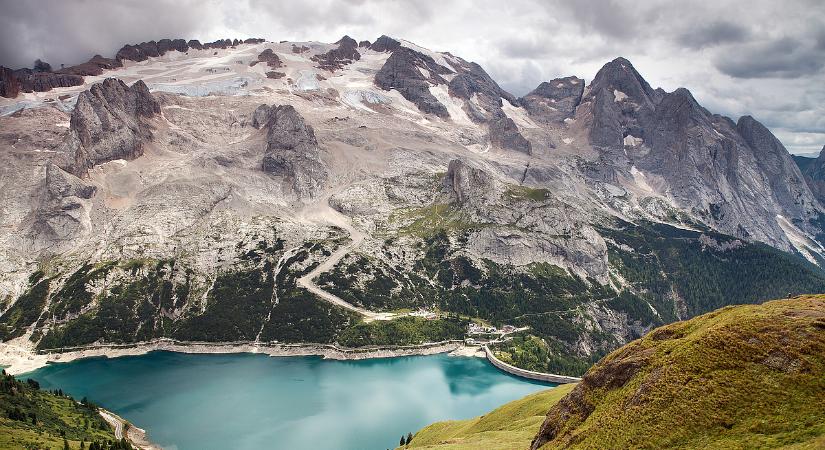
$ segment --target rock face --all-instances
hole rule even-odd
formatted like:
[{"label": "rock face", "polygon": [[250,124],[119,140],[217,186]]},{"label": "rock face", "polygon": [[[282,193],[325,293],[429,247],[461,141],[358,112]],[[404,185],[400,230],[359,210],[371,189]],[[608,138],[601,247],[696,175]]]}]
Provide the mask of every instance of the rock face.
[{"label": "rock face", "polygon": [[543,82],[535,89],[525,96],[519,99],[520,104],[524,107],[533,118],[543,122],[557,122],[573,116],[576,108],[580,104],[585,86],[584,80],[574,76],[559,78],[547,82]]},{"label": "rock face", "polygon": [[129,87],[122,81],[110,78],[101,83],[93,85],[91,89],[80,94],[70,122],[70,133],[65,144],[64,150],[69,159],[62,168],[81,178],[94,165],[117,159],[133,159],[142,155],[144,143],[151,138],[151,128],[146,121],[160,112],[160,106],[141,80]]},{"label": "rock face", "polygon": [[198,41],[186,41],[182,39],[160,39],[162,40],[145,42],[135,45],[127,44],[118,51],[115,57],[118,60],[144,61],[150,57],[158,57],[163,55],[170,51],[187,52],[190,47],[190,43],[197,44],[191,47],[196,48],[199,46],[203,48]]},{"label": "rock face", "polygon": [[811,159],[804,164],[799,164],[799,160],[797,160],[798,165],[808,186],[813,193],[822,205],[825,205],[825,147],[825,145],[816,159]]},{"label": "rock face", "polygon": [[397,47],[379,71],[375,76],[375,82],[378,87],[385,90],[395,89],[405,98],[416,105],[422,112],[435,115],[443,119],[450,118],[446,107],[429,91],[430,84],[446,84],[446,80],[441,75],[452,73],[451,70],[438,64],[429,56],[405,47]]},{"label": "rock face", "polygon": [[78,86],[83,84],[83,77],[66,73],[52,72],[40,72],[29,69],[20,69],[13,72],[22,92],[44,92],[59,87],[63,87]]},{"label": "rock face", "polygon": [[106,58],[99,55],[96,55],[88,61],[84,63],[63,69],[59,72],[70,74],[84,76],[96,76],[102,74],[103,70],[111,70],[122,66],[122,62],[118,59]]},{"label": "rock face", "polygon": [[0,96],[8,98],[14,98],[20,93],[20,85],[16,78],[12,69],[0,66]]},{"label": "rock face", "polygon": [[444,188],[452,200],[460,204],[466,203],[470,201],[481,203],[492,195],[497,195],[497,186],[493,177],[488,173],[482,169],[471,166],[464,160],[456,159],[450,161],[443,183]]},{"label": "rock face", "polygon": [[340,70],[344,66],[360,59],[361,55],[358,51],[359,44],[349,36],[345,36],[335,43],[338,47],[327,52],[313,57],[312,60],[318,63],[318,67],[322,69],[331,71]]},{"label": "rock face", "polygon": [[815,206],[809,190],[800,171],[781,142],[764,126],[752,117],[746,115],[739,119],[736,126],[737,130],[754,153],[756,163],[768,179],[769,187],[778,203],[783,206],[788,217],[806,216]]},{"label": "rock face", "polygon": [[252,116],[252,121],[251,123],[254,128],[259,129],[267,125],[268,124],[272,114],[272,107],[266,104],[262,104],[257,107]]},{"label": "rock face", "polygon": [[396,40],[385,35],[381,35],[376,41],[369,45],[369,49],[379,52],[393,51],[400,47],[400,42]]},{"label": "rock face", "polygon": [[95,195],[97,188],[64,171],[54,164],[50,162],[45,165],[45,175],[38,204],[33,213],[32,222],[28,231],[28,236],[35,245],[35,250],[41,250],[46,246],[52,253],[62,250],[74,240],[83,237],[91,230],[91,223],[89,213],[91,206],[89,200]]},{"label": "rock face", "polygon": [[506,149],[517,151],[528,155],[532,153],[531,143],[520,133],[518,128],[513,120],[505,115],[503,111],[498,111],[489,122],[489,131],[491,143],[495,146]]},{"label": "rock face", "polygon": [[266,63],[268,67],[274,68],[278,68],[282,66],[282,62],[278,56],[272,49],[266,49],[258,55],[258,61]]},{"label": "rock face", "polygon": [[290,105],[284,105],[268,107],[262,105],[256,110],[253,124],[261,127],[264,122],[267,129],[266,141],[267,145],[262,164],[262,170],[284,178],[288,182],[299,199],[314,198],[324,186],[328,176],[328,169],[320,157],[320,152],[313,128],[305,122],[302,116]]}]

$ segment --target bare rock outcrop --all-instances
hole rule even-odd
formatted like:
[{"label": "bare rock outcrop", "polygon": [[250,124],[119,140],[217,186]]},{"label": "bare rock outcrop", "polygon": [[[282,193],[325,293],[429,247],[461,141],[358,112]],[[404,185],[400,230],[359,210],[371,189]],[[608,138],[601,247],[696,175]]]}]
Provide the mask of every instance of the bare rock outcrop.
[{"label": "bare rock outcrop", "polygon": [[545,123],[562,121],[574,115],[576,107],[580,104],[585,86],[584,80],[574,76],[559,78],[541,83],[538,87],[525,96],[519,99],[519,102],[533,118]]},{"label": "bare rock outcrop", "polygon": [[267,131],[266,141],[267,145],[262,164],[262,170],[281,177],[291,185],[293,191],[299,199],[315,198],[326,182],[330,171],[320,157],[320,151],[313,128],[305,122],[304,118],[289,104],[264,108],[259,106],[252,124],[258,123],[259,128],[267,116],[265,124]]},{"label": "bare rock outcrop", "polygon": [[442,76],[453,72],[451,70],[438,64],[429,56],[408,48],[399,46],[395,49],[379,71],[375,76],[375,82],[378,87],[385,90],[395,89],[405,98],[417,106],[419,110],[427,114],[432,114],[444,119],[450,117],[446,107],[430,92],[430,84],[444,84],[448,83]]},{"label": "bare rock outcrop", "polygon": [[460,204],[464,204],[473,200],[477,202],[486,200],[493,195],[497,195],[499,190],[493,177],[483,169],[472,166],[465,161],[460,159],[454,159],[449,162],[448,169],[444,177],[443,185],[445,190],[449,195],[451,199]]},{"label": "bare rock outcrop", "polygon": [[381,35],[376,41],[369,45],[369,48],[374,51],[379,52],[393,51],[400,47],[400,42],[396,40],[385,35]]},{"label": "bare rock outcrop", "polygon": [[12,69],[0,66],[0,96],[8,98],[14,98],[20,93],[20,87],[19,83],[14,75],[14,71]]},{"label": "bare rock outcrop", "polygon": [[514,121],[510,118],[502,111],[497,111],[488,124],[491,143],[497,147],[516,151],[530,155],[532,152],[532,148],[531,144],[520,132]]},{"label": "bare rock outcrop", "polygon": [[359,46],[357,42],[350,37],[346,35],[335,43],[338,47],[319,55],[313,56],[311,59],[317,63],[319,68],[331,71],[339,70],[354,61],[360,60],[361,55],[357,50]]},{"label": "bare rock outcrop", "polygon": [[32,217],[27,236],[33,244],[35,250],[49,249],[53,251],[58,251],[74,240],[84,236],[92,229],[89,214],[91,207],[90,199],[95,195],[97,188],[93,185],[87,184],[77,177],[61,169],[49,161],[45,166],[45,174],[37,205],[32,213]]},{"label": "bare rock outcrop", "polygon": [[79,177],[84,176],[91,167],[101,163],[117,159],[133,159],[142,155],[144,143],[151,138],[151,128],[147,120],[160,113],[160,105],[141,80],[129,87],[120,80],[110,78],[101,83],[93,85],[91,89],[80,94],[70,121],[70,132],[63,149],[67,159],[62,165],[65,170]]},{"label": "bare rock outcrop", "polygon": [[30,69],[19,69],[14,71],[14,76],[17,80],[21,92],[43,92],[48,91],[54,88],[63,87],[79,86],[83,84],[83,77],[67,73],[44,71],[38,71]]},{"label": "bare rock outcrop", "polygon": [[69,67],[60,70],[60,72],[70,74],[82,76],[96,76],[102,74],[104,70],[111,70],[117,68],[122,67],[122,62],[117,59],[103,57],[100,55],[96,55],[88,61],[84,63]]},{"label": "bare rock outcrop", "polygon": [[267,48],[259,54],[257,58],[259,62],[264,62],[268,67],[273,68],[278,68],[282,66],[282,63],[278,55],[274,53],[273,49]]}]

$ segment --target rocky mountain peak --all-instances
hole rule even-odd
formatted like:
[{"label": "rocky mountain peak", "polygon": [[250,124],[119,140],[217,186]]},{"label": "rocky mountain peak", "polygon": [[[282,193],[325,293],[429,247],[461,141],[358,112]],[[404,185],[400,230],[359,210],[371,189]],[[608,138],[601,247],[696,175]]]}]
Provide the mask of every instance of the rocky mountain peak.
[{"label": "rocky mountain peak", "polygon": [[562,121],[575,113],[575,108],[580,104],[585,86],[584,80],[574,76],[569,76],[540,83],[535,89],[523,97],[519,99],[519,103],[524,107],[531,116],[543,122],[551,122]]},{"label": "rocky mountain peak", "polygon": [[143,144],[151,138],[151,129],[147,122],[148,119],[160,113],[160,106],[143,81],[137,81],[130,87],[120,80],[109,78],[80,94],[70,120],[70,133],[64,149],[69,161],[62,167],[77,176],[83,176],[92,167],[103,162],[119,159],[133,159],[143,154]]},{"label": "rocky mountain peak", "polygon": [[644,106],[652,107],[660,97],[660,93],[654,90],[627,59],[619,57],[606,64],[598,71],[590,85],[590,94],[594,95],[603,89],[611,92],[615,101],[620,102],[628,100]]},{"label": "rocky mountain peak", "polygon": [[672,129],[694,126],[700,123],[710,126],[711,116],[704,108],[700,106],[691,93],[685,88],[679,88],[673,92],[664,94],[659,104],[656,108],[656,118],[659,123]]},{"label": "rocky mountain peak", "polygon": [[346,35],[334,44],[339,46],[327,52],[313,57],[312,60],[317,62],[319,68],[332,71],[339,70],[351,62],[359,60],[361,56],[357,49],[359,48],[358,42]]},{"label": "rocky mountain peak", "polygon": [[385,35],[382,35],[374,42],[369,46],[370,49],[379,52],[387,52],[385,51],[393,52],[401,46],[401,42]]},{"label": "rocky mountain peak", "polygon": [[754,153],[756,162],[768,178],[774,195],[782,205],[786,205],[788,217],[808,216],[818,205],[812,194],[808,188],[798,167],[782,143],[762,124],[747,114],[739,119],[736,126],[739,133],[747,143]]}]

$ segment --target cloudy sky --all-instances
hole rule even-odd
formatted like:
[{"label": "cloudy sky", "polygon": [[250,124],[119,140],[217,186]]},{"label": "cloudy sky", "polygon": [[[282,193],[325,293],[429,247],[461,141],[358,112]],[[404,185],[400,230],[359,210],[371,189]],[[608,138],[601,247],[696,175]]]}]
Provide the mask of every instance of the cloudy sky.
[{"label": "cloudy sky", "polygon": [[39,57],[56,66],[84,61],[96,53],[111,57],[122,44],[169,37],[195,38],[205,41],[221,38],[263,37],[269,40],[314,40],[333,43],[346,33],[358,40],[373,40],[382,34],[403,38],[434,50],[446,51],[481,64],[504,88],[517,95],[525,94],[543,80],[574,74],[589,81],[603,64],[619,55],[628,58],[652,86],[670,90],[686,86],[707,109],[735,118],[749,113],[770,127],[792,153],[818,152],[825,143],[825,2],[821,0],[677,1],[652,0],[640,2],[601,0],[419,0],[407,2],[388,0],[311,1],[217,0],[0,0],[0,65],[16,67],[29,66]]}]

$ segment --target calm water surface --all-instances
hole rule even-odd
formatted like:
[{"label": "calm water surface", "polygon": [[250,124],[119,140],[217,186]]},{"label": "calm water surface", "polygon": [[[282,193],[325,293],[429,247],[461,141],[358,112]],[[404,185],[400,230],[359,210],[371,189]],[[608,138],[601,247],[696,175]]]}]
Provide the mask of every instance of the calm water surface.
[{"label": "calm water surface", "polygon": [[517,378],[501,372],[482,359],[439,355],[353,361],[329,361],[314,357],[275,358],[252,354],[204,355],[153,352],[146,355],[111,359],[97,358],[47,366],[23,376],[37,379],[45,389],[60,388],[78,399],[86,396],[148,431],[150,439],[167,449],[189,450],[212,449],[383,449],[397,445],[400,436],[438,420],[467,418],[483,414],[503,403],[552,386]]}]

